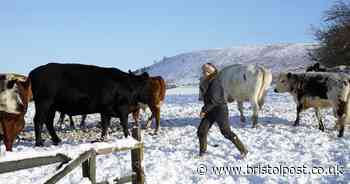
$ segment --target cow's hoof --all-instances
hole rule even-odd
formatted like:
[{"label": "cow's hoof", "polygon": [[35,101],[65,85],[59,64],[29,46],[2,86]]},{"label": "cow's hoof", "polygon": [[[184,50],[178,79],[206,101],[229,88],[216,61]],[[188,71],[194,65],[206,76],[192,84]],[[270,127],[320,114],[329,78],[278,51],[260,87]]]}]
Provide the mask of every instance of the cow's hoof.
[{"label": "cow's hoof", "polygon": [[323,132],[325,131],[324,128],[325,127],[320,127],[319,130]]},{"label": "cow's hoof", "polygon": [[103,142],[105,140],[101,138],[97,138],[99,139],[93,140],[92,139],[91,143]]},{"label": "cow's hoof", "polygon": [[295,126],[295,127],[300,125],[298,124],[300,123],[294,123],[293,126]]},{"label": "cow's hoof", "polygon": [[43,147],[44,145],[44,141],[37,141],[35,144],[35,146],[39,147]]},{"label": "cow's hoof", "polygon": [[158,132],[152,132],[154,133],[150,132],[149,135],[154,136],[158,135]]},{"label": "cow's hoof", "polygon": [[53,145],[57,146],[58,144],[59,146],[60,142],[53,142]]},{"label": "cow's hoof", "polygon": [[129,135],[130,137],[130,132],[128,130],[124,132],[124,136],[126,139]]},{"label": "cow's hoof", "polygon": [[61,139],[57,138],[57,139],[52,140],[54,145],[58,145],[61,141],[62,143]]},{"label": "cow's hoof", "polygon": [[339,139],[341,137],[343,137],[343,134],[338,134]]},{"label": "cow's hoof", "polygon": [[208,153],[206,152],[201,151],[199,154],[199,157],[204,157],[208,155]]}]

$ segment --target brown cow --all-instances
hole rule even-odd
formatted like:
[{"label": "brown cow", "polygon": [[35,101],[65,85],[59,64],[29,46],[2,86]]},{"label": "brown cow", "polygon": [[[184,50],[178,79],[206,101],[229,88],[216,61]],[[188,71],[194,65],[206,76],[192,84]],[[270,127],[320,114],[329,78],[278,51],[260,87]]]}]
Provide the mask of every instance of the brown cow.
[{"label": "brown cow", "polygon": [[133,112],[133,117],[136,123],[138,123],[139,115],[141,107],[142,108],[144,112],[147,104],[150,109],[152,113],[151,117],[149,117],[147,121],[146,128],[149,128],[152,122],[152,119],[155,118],[156,120],[156,128],[154,133],[157,134],[158,131],[160,127],[160,108],[162,105],[164,101],[166,90],[166,85],[164,80],[161,76],[158,76],[154,77],[150,77],[152,87],[151,94],[150,94],[152,97],[150,101],[146,104],[140,104],[140,108]]},{"label": "brown cow", "polygon": [[[16,89],[10,92],[15,94],[17,97],[17,104],[15,104],[16,108],[18,111],[16,112],[4,110],[0,110],[0,132],[3,136],[4,143],[7,151],[12,151],[12,146],[15,139],[19,133],[23,130],[25,122],[24,118],[26,111],[27,113],[28,102],[32,100],[32,94],[30,80],[24,76],[16,74],[4,74],[0,76],[0,83],[2,86],[2,90]],[[11,95],[7,96],[10,98]],[[4,99],[7,100],[9,99]]]}]

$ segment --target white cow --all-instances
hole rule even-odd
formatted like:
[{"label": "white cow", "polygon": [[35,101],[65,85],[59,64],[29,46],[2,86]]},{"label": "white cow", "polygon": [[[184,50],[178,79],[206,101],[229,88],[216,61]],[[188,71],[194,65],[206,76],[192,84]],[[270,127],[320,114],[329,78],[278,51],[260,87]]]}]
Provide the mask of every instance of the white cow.
[{"label": "white cow", "polygon": [[[262,66],[250,64],[249,65],[236,64],[225,67],[216,76],[220,82],[224,92],[223,97],[226,102],[232,102],[237,101],[239,112],[240,110],[240,120],[245,123],[245,118],[243,112],[243,101],[250,101],[253,107],[253,114],[252,118],[253,122],[253,127],[256,127],[258,119],[258,112],[262,107],[264,103],[264,98],[266,94],[267,90],[270,85],[272,80],[272,76],[271,72]],[[204,94],[208,87],[207,80],[201,80],[200,87],[200,95],[199,99],[203,99],[202,95]]]}]

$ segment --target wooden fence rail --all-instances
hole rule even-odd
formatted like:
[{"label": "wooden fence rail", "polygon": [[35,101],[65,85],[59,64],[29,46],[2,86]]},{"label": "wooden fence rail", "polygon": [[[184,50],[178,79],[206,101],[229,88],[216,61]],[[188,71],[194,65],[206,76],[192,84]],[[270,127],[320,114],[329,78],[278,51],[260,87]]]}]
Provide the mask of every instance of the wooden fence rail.
[{"label": "wooden fence rail", "polygon": [[[144,173],[143,162],[144,144],[140,142],[131,147],[110,147],[96,150],[94,149],[89,150],[83,153],[77,158],[73,160],[65,155],[61,154],[57,154],[56,156],[51,156],[31,158],[13,161],[0,162],[0,174],[5,173],[42,166],[48,165],[56,163],[61,163],[59,167],[60,169],[55,173],[56,174],[43,184],[52,184],[56,183],[75,169],[81,165],[82,165],[82,171],[83,177],[88,177],[92,184],[110,184],[108,181],[96,182],[96,155],[105,155],[117,152],[131,150],[131,159],[132,173],[130,176],[126,176],[114,179],[114,184],[121,184],[129,182],[132,182],[132,184],[145,184],[145,177]],[[132,129],[132,135],[137,141],[142,141],[140,128],[141,127],[137,126]]]},{"label": "wooden fence rail", "polygon": [[12,172],[20,170],[33,168],[36,167],[48,165],[58,163],[63,163],[61,164],[67,163],[72,159],[70,158],[65,155],[61,154],[57,154],[56,156],[46,156],[42,157],[30,158],[19,160],[3,162],[0,162],[0,174],[5,173]]}]

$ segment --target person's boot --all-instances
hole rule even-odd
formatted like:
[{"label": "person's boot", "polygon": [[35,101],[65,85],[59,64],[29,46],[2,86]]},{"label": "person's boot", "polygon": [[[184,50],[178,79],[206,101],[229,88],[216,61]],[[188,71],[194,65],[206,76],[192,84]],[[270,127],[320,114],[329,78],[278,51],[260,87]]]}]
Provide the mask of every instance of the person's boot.
[{"label": "person's boot", "polygon": [[233,140],[232,141],[233,143],[237,148],[240,152],[242,158],[246,158],[245,157],[248,153],[248,151],[238,137],[239,136],[234,136]]},{"label": "person's boot", "polygon": [[200,141],[202,140],[200,138],[199,145],[200,143],[200,147],[199,156],[201,157],[207,154],[207,142],[204,140]]}]

